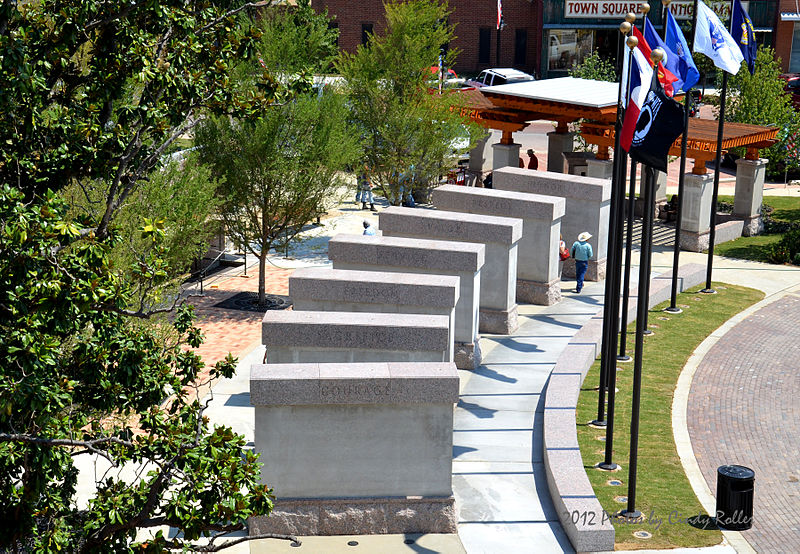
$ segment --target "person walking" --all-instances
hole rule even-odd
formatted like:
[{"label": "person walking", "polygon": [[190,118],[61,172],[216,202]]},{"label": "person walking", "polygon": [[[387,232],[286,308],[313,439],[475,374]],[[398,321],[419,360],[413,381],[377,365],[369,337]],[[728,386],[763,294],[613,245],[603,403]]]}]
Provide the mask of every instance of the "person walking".
[{"label": "person walking", "polygon": [[560,233],[559,240],[559,252],[558,273],[558,277],[560,281],[562,277],[564,263],[570,256],[569,250],[567,249],[565,241],[564,242],[563,237]]},{"label": "person walking", "polygon": [[580,293],[584,285],[584,279],[588,266],[588,262],[593,256],[593,250],[591,246],[587,241],[593,236],[587,232],[583,232],[578,235],[578,240],[573,243],[570,253],[575,260],[577,282],[575,292]]},{"label": "person walking", "polygon": [[358,190],[356,196],[356,204],[360,200],[362,204],[362,210],[367,210],[367,203],[369,203],[369,211],[378,212],[374,205],[374,199],[372,191],[372,186],[368,177],[368,168],[365,164],[363,171],[359,173],[358,180]]},{"label": "person walking", "polygon": [[529,159],[527,169],[538,170],[538,164],[539,166],[538,160],[533,149],[528,149],[527,152]]}]

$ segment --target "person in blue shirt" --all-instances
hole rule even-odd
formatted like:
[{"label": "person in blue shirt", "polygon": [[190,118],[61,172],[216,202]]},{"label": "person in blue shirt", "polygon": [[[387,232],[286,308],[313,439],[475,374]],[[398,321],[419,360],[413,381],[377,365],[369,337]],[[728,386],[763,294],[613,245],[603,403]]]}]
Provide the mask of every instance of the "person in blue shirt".
[{"label": "person in blue shirt", "polygon": [[587,232],[583,232],[578,236],[578,240],[574,242],[571,248],[571,255],[575,260],[577,282],[575,292],[580,293],[584,285],[584,279],[588,266],[588,262],[593,256],[593,251],[591,246],[587,241],[593,236]]}]

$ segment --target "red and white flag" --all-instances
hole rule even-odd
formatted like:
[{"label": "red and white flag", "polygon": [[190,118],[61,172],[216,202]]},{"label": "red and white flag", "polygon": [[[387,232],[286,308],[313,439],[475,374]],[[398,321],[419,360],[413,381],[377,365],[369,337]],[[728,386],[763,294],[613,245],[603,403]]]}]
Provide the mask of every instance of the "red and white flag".
[{"label": "red and white flag", "polygon": [[[674,90],[673,83],[679,79],[676,76],[664,66],[663,62],[659,62],[658,67],[658,79],[664,89],[667,96],[671,98],[674,94]],[[651,63],[651,48],[638,28],[633,27],[633,34],[638,40],[638,48],[642,53],[650,65]],[[649,91],[649,82],[646,87]]]},{"label": "red and white flag", "polygon": [[502,21],[502,0],[498,0],[497,3],[497,29],[499,30],[501,29]]},{"label": "red and white flag", "polygon": [[[646,59],[643,52],[638,47],[632,50],[633,57],[630,64],[630,79],[628,100],[620,136],[620,144],[625,151],[629,151],[637,122],[642,106],[647,96],[652,79],[653,72],[651,63]],[[623,83],[627,83],[627,72],[630,49],[625,48],[626,55],[623,64],[624,71],[622,77]]]}]

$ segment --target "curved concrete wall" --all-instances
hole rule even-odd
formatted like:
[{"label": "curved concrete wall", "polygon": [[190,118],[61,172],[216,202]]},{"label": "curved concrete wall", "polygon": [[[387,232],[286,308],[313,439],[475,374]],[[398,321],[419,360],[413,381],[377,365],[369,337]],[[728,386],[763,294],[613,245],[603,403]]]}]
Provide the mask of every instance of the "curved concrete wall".
[{"label": "curved concrete wall", "polygon": [[[549,379],[545,395],[543,434],[544,462],[549,490],[561,524],[577,552],[614,550],[614,528],[595,495],[586,473],[578,444],[576,425],[576,409],[580,389],[588,371],[600,353],[602,330],[602,309],[577,332],[559,357]],[[683,291],[705,281],[705,266],[698,264],[687,264],[679,268],[679,290]],[[669,299],[672,272],[670,271],[653,279],[650,288],[649,307],[654,306]],[[636,289],[632,288],[629,311],[625,319],[628,323],[633,321],[636,313]]]}]

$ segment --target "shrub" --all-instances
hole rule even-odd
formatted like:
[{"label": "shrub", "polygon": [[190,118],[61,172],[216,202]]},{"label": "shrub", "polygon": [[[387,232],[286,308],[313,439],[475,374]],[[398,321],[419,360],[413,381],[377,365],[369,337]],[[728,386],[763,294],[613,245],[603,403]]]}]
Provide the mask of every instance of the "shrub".
[{"label": "shrub", "polygon": [[[792,105],[789,94],[784,91],[784,81],[780,78],[781,68],[772,48],[762,46],[758,49],[755,72],[752,76],[745,67],[729,79],[728,102],[725,117],[727,121],[769,126],[778,128],[777,142],[772,146],[761,151],[761,157],[768,159],[767,174],[771,176],[783,176],[784,171],[798,167],[797,153],[794,141],[800,127],[800,121]],[[743,155],[743,148],[735,149],[737,154]]]},{"label": "shrub", "polygon": [[772,245],[768,248],[767,255],[768,259],[773,263],[783,264],[791,262],[800,265],[800,227],[794,227],[784,234],[782,238],[779,242]]},{"label": "shrub", "polygon": [[610,61],[601,57],[598,50],[594,50],[589,56],[585,57],[581,64],[574,65],[567,71],[570,77],[602,81],[613,82],[617,80],[614,64]]}]

